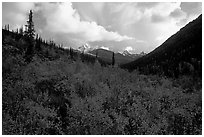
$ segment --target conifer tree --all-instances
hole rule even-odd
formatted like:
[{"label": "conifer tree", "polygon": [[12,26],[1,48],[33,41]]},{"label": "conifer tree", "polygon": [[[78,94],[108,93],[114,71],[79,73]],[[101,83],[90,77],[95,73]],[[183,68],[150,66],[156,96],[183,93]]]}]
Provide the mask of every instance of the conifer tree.
[{"label": "conifer tree", "polygon": [[17,27],[16,32],[18,35],[19,33],[18,28]]},{"label": "conifer tree", "polygon": [[33,18],[33,11],[31,10],[30,9],[29,18],[27,22],[27,25],[25,25],[26,27],[25,35],[31,39],[31,38],[34,39],[35,35],[34,25]]},{"label": "conifer tree", "polygon": [[19,30],[19,34],[22,35],[23,35],[23,26],[21,26]]},{"label": "conifer tree", "polygon": [[4,26],[4,28],[5,30],[9,31],[9,24],[8,24]]},{"label": "conifer tree", "polygon": [[36,38],[36,42],[35,47],[36,51],[40,51],[41,49],[41,38],[37,33]]},{"label": "conifer tree", "polygon": [[73,51],[71,47],[70,48],[70,56],[72,60],[73,58]]},{"label": "conifer tree", "polygon": [[112,66],[116,65],[115,64],[115,60],[114,53],[113,51],[112,60]]},{"label": "conifer tree", "polygon": [[27,62],[29,63],[32,59],[34,52],[34,48],[33,50],[34,46],[34,42],[35,32],[34,27],[33,16],[33,12],[34,11],[30,10],[29,17],[27,22],[26,29],[25,33],[26,39],[28,43],[28,45],[25,55],[26,62]]},{"label": "conifer tree", "polygon": [[5,24],[4,29],[5,30],[7,30],[7,26]]},{"label": "conifer tree", "polygon": [[9,23],[7,26],[7,30],[9,31]]}]

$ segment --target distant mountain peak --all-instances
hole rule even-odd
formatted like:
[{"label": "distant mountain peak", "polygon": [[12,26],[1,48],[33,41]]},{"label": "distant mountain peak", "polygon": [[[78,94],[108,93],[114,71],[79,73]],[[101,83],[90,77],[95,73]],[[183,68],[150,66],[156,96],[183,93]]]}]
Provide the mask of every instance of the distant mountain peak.
[{"label": "distant mountain peak", "polygon": [[99,49],[110,50],[109,47],[106,47],[102,46],[97,49]]},{"label": "distant mountain peak", "polygon": [[143,56],[147,54],[143,51],[139,54]]},{"label": "distant mountain peak", "polygon": [[128,50],[124,50],[122,54],[122,55],[126,56],[130,56],[131,54]]},{"label": "distant mountain peak", "polygon": [[91,48],[89,44],[87,43],[83,44],[82,46],[78,47],[78,50],[81,52],[85,52],[85,53],[91,50]]}]

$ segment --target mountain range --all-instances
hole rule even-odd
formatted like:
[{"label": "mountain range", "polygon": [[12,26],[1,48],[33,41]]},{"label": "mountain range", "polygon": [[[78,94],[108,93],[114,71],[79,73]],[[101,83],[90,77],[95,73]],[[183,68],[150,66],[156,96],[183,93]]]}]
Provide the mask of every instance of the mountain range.
[{"label": "mountain range", "polygon": [[[93,48],[87,43],[83,44],[82,46],[78,47],[78,51],[81,51],[79,52],[84,53],[90,55],[96,56],[96,53],[98,57],[104,61],[109,62],[109,64],[112,60],[112,57],[113,51],[108,50],[101,47],[97,48]],[[129,51],[125,50],[124,51],[120,53],[121,52],[115,53],[115,62],[119,65],[121,65],[135,60],[145,55],[144,51],[139,54],[131,54]]]}]

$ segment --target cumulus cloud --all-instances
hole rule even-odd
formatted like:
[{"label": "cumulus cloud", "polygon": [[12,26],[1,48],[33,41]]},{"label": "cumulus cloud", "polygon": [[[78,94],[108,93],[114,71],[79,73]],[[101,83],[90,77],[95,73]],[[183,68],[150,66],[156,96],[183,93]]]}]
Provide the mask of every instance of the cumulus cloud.
[{"label": "cumulus cloud", "polygon": [[144,8],[152,8],[158,5],[158,2],[140,2],[136,5],[139,7]]},{"label": "cumulus cloud", "polygon": [[[110,13],[111,12],[112,12],[112,16],[118,19],[111,22],[113,23],[111,29],[119,30],[117,31],[121,34],[125,34],[129,36],[134,36],[134,37],[143,41],[149,42],[149,45],[154,45],[161,44],[155,38],[163,34],[166,38],[175,33],[182,26],[176,26],[176,23],[180,20],[182,19],[178,18],[174,18],[169,16],[171,12],[173,12],[175,9],[180,8],[180,2],[168,2],[150,3],[146,3],[140,2],[142,3],[111,3],[107,5],[111,7]],[[172,28],[171,30],[168,28]]]},{"label": "cumulus cloud", "polygon": [[141,10],[136,9],[137,3],[112,3],[110,4],[109,5],[111,8],[110,12],[114,15],[112,16],[116,15],[118,18],[117,22],[118,21],[122,23],[124,27],[128,25],[132,25],[134,23],[138,21],[142,18],[143,14]]},{"label": "cumulus cloud", "polygon": [[157,14],[153,14],[151,18],[151,21],[154,23],[158,23],[167,21],[167,18],[164,16],[159,15]]},{"label": "cumulus cloud", "polygon": [[126,47],[125,50],[127,50],[129,52],[133,50],[134,49],[130,46]]},{"label": "cumulus cloud", "polygon": [[45,9],[44,14],[45,15],[47,20],[47,24],[46,29],[51,31],[54,32],[58,32],[67,34],[72,33],[81,38],[88,41],[110,41],[108,40],[121,41],[130,39],[134,39],[131,37],[129,37],[125,35],[123,36],[121,36],[118,32],[108,31],[102,26],[99,25],[95,22],[82,21],[78,12],[74,9],[73,8],[71,3],[58,3],[54,5],[52,4],[46,4],[44,8]]},{"label": "cumulus cloud", "polygon": [[76,9],[77,9],[77,11],[80,15],[81,20],[87,21],[91,21],[100,22],[104,21],[104,18],[100,18],[103,16],[104,12],[103,10],[105,3],[99,2],[101,3],[97,2],[98,3],[91,2],[87,2],[83,3],[73,2],[72,5],[73,8]]},{"label": "cumulus cloud", "polygon": [[189,15],[198,14],[202,13],[202,3],[200,2],[182,2],[180,6],[182,10],[188,14]]},{"label": "cumulus cloud", "polygon": [[170,13],[170,17],[171,16],[175,18],[185,18],[186,17],[186,13],[185,12],[178,8],[176,9]]}]

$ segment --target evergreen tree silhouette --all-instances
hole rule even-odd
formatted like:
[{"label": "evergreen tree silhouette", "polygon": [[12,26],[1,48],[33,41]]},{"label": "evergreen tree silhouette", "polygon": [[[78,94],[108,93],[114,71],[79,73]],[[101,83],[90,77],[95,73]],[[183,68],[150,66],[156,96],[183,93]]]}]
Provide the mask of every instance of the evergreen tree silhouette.
[{"label": "evergreen tree silhouette", "polygon": [[34,42],[35,32],[34,28],[33,15],[33,11],[31,10],[30,9],[29,18],[27,22],[27,25],[24,26],[26,26],[25,37],[26,35],[26,40],[28,44],[28,46],[25,54],[25,58],[26,62],[27,62],[29,63],[32,59],[34,52]]},{"label": "evergreen tree silhouette", "polygon": [[35,35],[34,25],[33,18],[33,11],[31,10],[30,9],[29,18],[27,22],[27,25],[25,25],[26,27],[25,35],[30,38],[34,39]]},{"label": "evergreen tree silhouette", "polygon": [[9,31],[9,23],[7,26],[7,30]]},{"label": "evergreen tree silhouette", "polygon": [[41,49],[41,38],[37,33],[36,37],[36,41],[35,48],[37,52],[38,50],[38,53]]},{"label": "evergreen tree silhouette", "polygon": [[18,35],[19,33],[19,31],[17,27],[16,32]]},{"label": "evergreen tree silhouette", "polygon": [[19,30],[19,34],[22,35],[23,35],[24,31],[23,33],[23,26],[21,26]]},{"label": "evergreen tree silhouette", "polygon": [[7,31],[9,31],[9,24],[8,24],[4,26],[4,29]]},{"label": "evergreen tree silhouette", "polygon": [[70,56],[72,60],[73,58],[73,50],[70,46]]},{"label": "evergreen tree silhouette", "polygon": [[112,60],[112,66],[116,65],[115,64],[115,60],[114,53],[113,51]]}]

